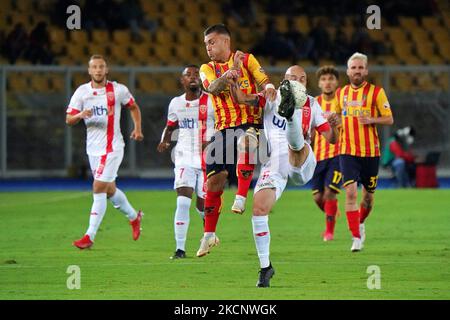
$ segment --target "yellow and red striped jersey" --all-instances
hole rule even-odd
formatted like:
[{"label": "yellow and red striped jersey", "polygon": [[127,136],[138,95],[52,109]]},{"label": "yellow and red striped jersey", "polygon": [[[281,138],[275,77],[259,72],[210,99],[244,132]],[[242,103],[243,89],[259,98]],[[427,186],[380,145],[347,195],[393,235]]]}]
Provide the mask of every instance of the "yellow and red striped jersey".
[{"label": "yellow and red striped jersey", "polygon": [[359,88],[355,88],[349,84],[337,90],[336,95],[338,102],[336,106],[336,112],[342,114],[342,133],[340,137],[340,154],[352,155],[362,157],[371,157],[380,156],[380,143],[376,126],[375,124],[365,125],[359,123],[358,116],[365,116],[375,117],[386,116],[392,116],[392,112],[387,98],[383,88],[364,82]]},{"label": "yellow and red striped jersey", "polygon": [[[314,141],[314,151],[316,156],[316,160],[320,161],[335,157],[339,154],[339,150],[338,143],[334,144],[328,143],[324,137],[320,134],[316,134]],[[315,97],[321,107],[324,114],[336,112],[337,99],[336,96],[330,101],[325,100],[322,95]]]},{"label": "yellow and red striped jersey", "polygon": [[[239,104],[233,100],[229,87],[217,95],[212,95],[212,99],[215,113],[216,130],[221,130],[227,128],[235,127],[245,123],[254,124],[262,124],[263,120],[262,114],[263,109],[257,106],[250,106],[243,104]],[[242,64],[238,81],[241,90],[248,94],[256,94],[258,91],[257,86],[261,86],[268,81],[268,77],[254,56],[251,54],[246,53]],[[232,53],[229,59],[226,63],[216,63],[212,61],[201,66],[200,71],[200,76],[204,87],[207,91],[210,84],[233,66],[234,53]]]}]

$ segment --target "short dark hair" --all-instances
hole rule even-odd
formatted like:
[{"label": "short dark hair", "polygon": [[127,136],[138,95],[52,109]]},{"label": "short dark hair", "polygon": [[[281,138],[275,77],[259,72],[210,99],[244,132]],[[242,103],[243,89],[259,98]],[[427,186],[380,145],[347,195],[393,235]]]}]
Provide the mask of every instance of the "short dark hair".
[{"label": "short dark hair", "polygon": [[106,59],[103,55],[97,54],[93,54],[89,59],[88,63],[92,60],[96,59],[100,59],[104,60],[107,65],[107,61]]},{"label": "short dark hair", "polygon": [[317,70],[316,75],[317,79],[320,79],[321,76],[324,75],[330,74],[335,76],[337,80],[338,78],[339,80],[339,73],[334,66],[330,65],[326,65],[321,67]]},{"label": "short dark hair", "polygon": [[216,24],[207,28],[204,32],[204,36],[206,36],[212,33],[224,34],[230,36],[231,38],[231,33],[229,29],[223,24]]},{"label": "short dark hair", "polygon": [[182,75],[184,75],[184,71],[188,68],[194,68],[199,69],[201,68],[197,65],[193,64],[189,64],[185,66],[182,71]]}]

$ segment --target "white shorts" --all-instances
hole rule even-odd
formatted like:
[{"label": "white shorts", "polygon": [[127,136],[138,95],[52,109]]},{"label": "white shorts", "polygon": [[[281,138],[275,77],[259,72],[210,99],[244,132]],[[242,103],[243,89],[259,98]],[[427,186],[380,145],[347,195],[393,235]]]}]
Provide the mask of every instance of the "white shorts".
[{"label": "white shorts", "polygon": [[294,167],[289,163],[289,157],[287,152],[277,156],[272,155],[267,163],[262,166],[259,177],[254,190],[255,193],[263,189],[275,189],[276,195],[276,201],[280,198],[289,180],[296,185],[304,185],[312,178],[316,165],[316,161],[314,153],[311,147],[308,143],[304,143],[310,150],[309,154],[304,164],[300,168]]},{"label": "white shorts", "polygon": [[96,180],[104,182],[113,182],[117,178],[117,174],[124,155],[124,150],[122,149],[100,156],[94,156],[88,155],[93,178]]},{"label": "white shorts", "polygon": [[177,189],[181,187],[188,187],[193,189],[197,196],[204,199],[206,194],[206,187],[205,183],[203,170],[195,168],[188,166],[178,166],[174,168],[175,179],[174,182],[174,189]]}]

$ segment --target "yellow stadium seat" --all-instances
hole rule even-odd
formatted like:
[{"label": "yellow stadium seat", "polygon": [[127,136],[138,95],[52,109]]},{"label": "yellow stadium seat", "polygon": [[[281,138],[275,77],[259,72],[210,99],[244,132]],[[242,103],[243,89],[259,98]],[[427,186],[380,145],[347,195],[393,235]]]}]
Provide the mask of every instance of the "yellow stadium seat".
[{"label": "yellow stadium seat", "polygon": [[92,41],[97,44],[104,44],[104,45],[108,44],[110,40],[110,36],[108,31],[102,30],[93,30],[92,33]]},{"label": "yellow stadium seat", "polygon": [[131,41],[131,35],[129,31],[127,30],[115,30],[113,33],[113,42],[118,45],[123,46],[127,46]]},{"label": "yellow stadium seat", "polygon": [[368,82],[379,86],[383,86],[383,74],[378,72],[370,72],[368,78]]},{"label": "yellow stadium seat", "polygon": [[203,32],[204,29],[209,26],[205,26],[201,21],[198,16],[196,16],[188,15],[184,20],[185,27],[192,32]]},{"label": "yellow stadium seat", "polygon": [[306,15],[301,15],[294,18],[295,29],[304,34],[308,34],[310,30],[310,24]]},{"label": "yellow stadium seat", "polygon": [[153,75],[145,73],[140,73],[136,75],[137,79],[137,86],[136,88],[138,92],[152,93],[157,92],[158,88],[158,85]]},{"label": "yellow stadium seat", "polygon": [[433,29],[440,26],[439,20],[434,16],[425,16],[421,18],[421,22],[423,27],[428,30]]},{"label": "yellow stadium seat", "polygon": [[385,41],[385,33],[383,30],[379,30],[375,29],[373,30],[367,30],[367,34],[368,34],[372,41],[376,41],[383,42]]},{"label": "yellow stadium seat", "polygon": [[184,64],[191,62],[195,59],[192,45],[186,45],[188,44],[184,45],[178,45],[175,47],[177,58]]},{"label": "yellow stadium seat", "polygon": [[65,76],[62,74],[50,74],[49,77],[49,87],[50,91],[55,92],[64,92],[65,86]]},{"label": "yellow stadium seat", "polygon": [[67,55],[73,58],[76,58],[85,57],[86,54],[83,46],[78,45],[76,44],[70,43],[66,45],[66,47]]},{"label": "yellow stadium seat", "polygon": [[144,43],[137,45],[133,45],[131,48],[132,53],[133,57],[137,59],[139,61],[145,61],[151,54],[150,49],[150,45],[146,43]]},{"label": "yellow stadium seat", "polygon": [[160,88],[162,93],[171,94],[176,94],[180,92],[181,88],[181,86],[178,80],[178,77],[177,77],[163,76],[165,77],[161,77]]},{"label": "yellow stadium seat", "polygon": [[450,89],[449,86],[449,79],[448,74],[441,74],[437,76],[435,76],[435,83],[437,87],[443,90],[447,91]]},{"label": "yellow stadium seat", "polygon": [[99,54],[104,56],[108,56],[108,52],[106,44],[99,44],[95,43],[97,44],[92,44],[87,48],[88,50],[88,54],[86,55],[90,56],[95,54]]},{"label": "yellow stadium seat", "polygon": [[45,76],[47,75],[40,73],[38,73],[31,76],[30,82],[33,92],[46,93],[50,92],[49,79]]},{"label": "yellow stadium seat", "polygon": [[64,30],[57,28],[51,28],[49,31],[50,39],[51,43],[65,43],[66,41],[66,34]]},{"label": "yellow stadium seat", "polygon": [[426,60],[429,64],[440,65],[441,65],[445,64],[445,60],[441,57],[437,55],[433,54],[433,55],[428,56]]},{"label": "yellow stadium seat", "polygon": [[313,62],[311,60],[305,59],[303,60],[301,60],[297,61],[297,64],[302,67],[306,67],[313,66]]},{"label": "yellow stadium seat", "polygon": [[142,0],[144,1],[141,1],[142,8],[145,13],[150,16],[153,16],[161,10],[159,3],[160,2],[154,1]]},{"label": "yellow stadium seat", "polygon": [[393,84],[395,89],[402,92],[410,91],[413,83],[412,82],[412,77],[410,73],[399,73],[394,75],[393,78]]},{"label": "yellow stadium seat", "polygon": [[85,31],[81,30],[74,30],[69,32],[71,43],[73,43],[79,45],[87,45],[88,43],[88,35]]},{"label": "yellow stadium seat", "polygon": [[128,87],[129,85],[129,77],[127,73],[120,73],[112,71],[108,76],[108,77],[111,81],[115,81],[119,83],[123,84]]},{"label": "yellow stadium seat", "polygon": [[208,13],[208,14],[205,18],[205,26],[211,26],[216,24],[223,23],[223,18],[221,14],[217,15],[212,13]]},{"label": "yellow stadium seat", "polygon": [[400,63],[399,59],[392,55],[382,55],[377,57],[376,56],[375,62],[376,60],[377,64],[386,65],[395,65],[400,64]]},{"label": "yellow stadium seat", "polygon": [[412,17],[408,17],[400,16],[399,19],[400,26],[408,30],[414,30],[418,28],[418,24],[416,19]]},{"label": "yellow stadium seat", "polygon": [[125,64],[130,60],[130,51],[128,46],[126,45],[114,45],[110,47],[111,53],[111,60],[118,64]]},{"label": "yellow stadium seat", "polygon": [[412,55],[407,55],[402,58],[402,59],[405,64],[410,65],[420,65],[424,63],[423,61],[416,56]]},{"label": "yellow stadium seat", "polygon": [[172,15],[180,11],[180,7],[178,3],[175,1],[163,1],[161,4],[161,10],[164,14],[166,16]]},{"label": "yellow stadium seat", "polygon": [[75,89],[81,85],[87,83],[91,80],[88,74],[86,72],[84,73],[76,73],[73,75],[72,88]]},{"label": "yellow stadium seat", "polygon": [[279,32],[284,33],[288,31],[287,15],[278,15],[274,17],[276,28]]},{"label": "yellow stadium seat", "polygon": [[416,84],[415,89],[419,91],[433,91],[437,89],[431,76],[429,73],[423,73],[415,75]]},{"label": "yellow stadium seat", "polygon": [[424,42],[429,40],[429,36],[428,32],[421,28],[419,28],[411,32],[411,37],[414,41],[416,43]]},{"label": "yellow stadium seat", "polygon": [[425,61],[427,61],[430,56],[434,55],[435,48],[434,47],[434,43],[430,41],[423,41],[416,44],[416,48],[418,56]]},{"label": "yellow stadium seat", "polygon": [[158,29],[156,33],[155,34],[155,42],[159,44],[164,45],[172,43],[174,41],[173,37],[173,33],[167,29]]},{"label": "yellow stadium seat", "polygon": [[20,73],[14,73],[10,75],[9,75],[7,79],[7,82],[8,92],[17,93],[31,92],[31,88],[28,82],[28,77]]}]

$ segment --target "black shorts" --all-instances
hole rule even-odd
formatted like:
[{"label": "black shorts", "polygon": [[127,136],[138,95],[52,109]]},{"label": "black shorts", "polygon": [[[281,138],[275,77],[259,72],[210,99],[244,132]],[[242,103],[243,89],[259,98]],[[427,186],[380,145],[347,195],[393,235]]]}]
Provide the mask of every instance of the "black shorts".
[{"label": "black shorts", "polygon": [[340,166],[343,176],[343,187],[344,187],[354,182],[358,182],[362,184],[367,191],[371,193],[375,192],[377,185],[379,166],[379,157],[361,157],[346,155],[340,155]]},{"label": "black shorts", "polygon": [[236,127],[223,129],[215,133],[207,147],[206,152],[206,173],[207,177],[211,176],[225,170],[231,175],[235,174],[238,154],[237,147],[238,139],[245,134],[246,130],[252,127],[255,128],[258,133],[262,125],[248,124],[244,124]]},{"label": "black shorts", "polygon": [[341,181],[342,179],[342,174],[340,169],[339,156],[327,159],[317,162],[313,177],[311,181],[313,194],[315,194],[319,192],[323,192],[325,187],[329,187],[333,191],[336,193],[340,192]]}]

